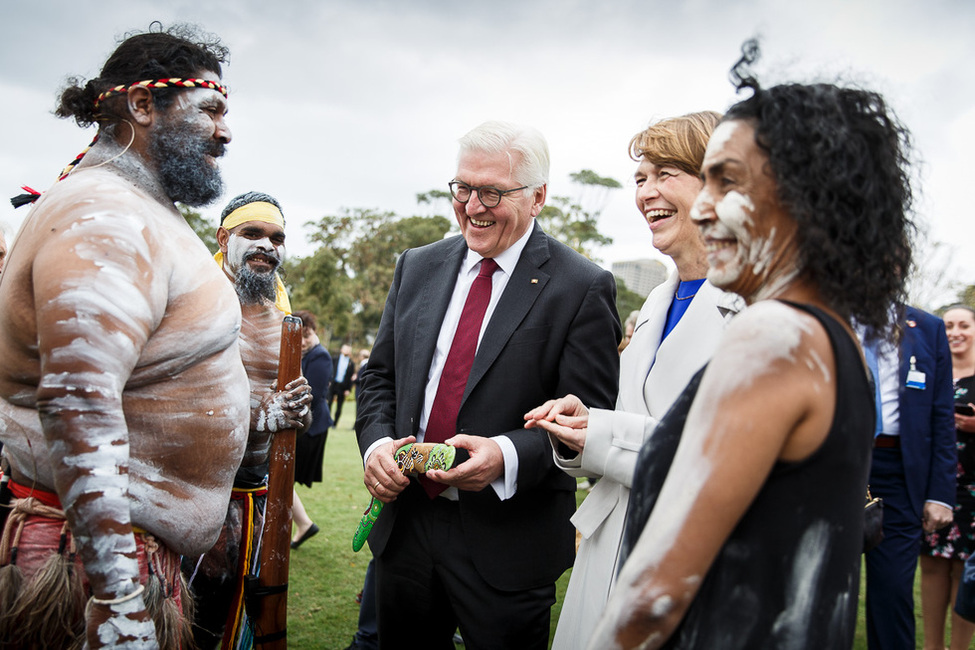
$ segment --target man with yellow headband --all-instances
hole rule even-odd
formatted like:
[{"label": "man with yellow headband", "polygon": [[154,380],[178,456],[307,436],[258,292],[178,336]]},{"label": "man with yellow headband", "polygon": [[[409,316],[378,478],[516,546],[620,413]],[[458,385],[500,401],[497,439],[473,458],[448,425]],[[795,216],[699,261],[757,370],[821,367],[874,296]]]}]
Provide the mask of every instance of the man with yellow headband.
[{"label": "man with yellow headband", "polygon": [[221,224],[216,233],[220,250],[214,257],[236,289],[242,312],[240,339],[241,355],[251,389],[251,420],[249,437],[243,460],[237,473],[224,527],[216,544],[202,557],[183,558],[184,573],[189,577],[198,604],[193,636],[200,648],[250,648],[254,638],[244,606],[246,575],[257,575],[260,537],[266,500],[269,448],[272,434],[285,429],[305,429],[310,423],[311,389],[304,376],[294,380],[282,391],[276,391],[282,319],[291,309],[287,294],[276,272],[285,257],[284,218],[278,201],[265,193],[249,192],[233,199],[222,212]]},{"label": "man with yellow headband", "polygon": [[123,41],[92,80],[71,79],[61,95],[57,115],[98,129],[97,141],[36,202],[19,233],[0,282],[0,436],[11,467],[9,486],[15,497],[0,550],[0,644],[28,648],[185,648],[189,626],[181,614],[180,555],[199,555],[214,544],[223,523],[234,477],[246,447],[249,418],[249,387],[239,351],[240,303],[175,204],[207,205],[222,192],[218,161],[232,137],[226,122],[227,92],[219,79],[228,51],[212,36],[184,27],[132,35]]}]

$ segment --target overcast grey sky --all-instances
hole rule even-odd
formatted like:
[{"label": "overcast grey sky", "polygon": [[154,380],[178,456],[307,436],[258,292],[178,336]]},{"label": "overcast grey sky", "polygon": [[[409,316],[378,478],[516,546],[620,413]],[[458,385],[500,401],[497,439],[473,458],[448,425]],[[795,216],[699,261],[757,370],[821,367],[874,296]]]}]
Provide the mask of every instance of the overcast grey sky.
[{"label": "overcast grey sky", "polygon": [[921,165],[919,215],[933,237],[952,246],[959,281],[975,284],[975,220],[968,214],[975,170],[975,1],[821,0],[814,2],[695,0],[662,2],[658,0],[494,0],[480,3],[451,0],[279,0],[275,3],[241,0],[216,3],[177,0],[5,1],[0,37],[3,146],[0,150],[0,222],[15,232],[28,209],[12,210],[5,198],[17,194],[21,183],[43,190],[94,135],[50,114],[67,75],[94,76],[122,33],[146,29],[152,20],[193,22],[219,35],[232,51],[224,79],[231,91],[229,122],[235,136],[223,163],[227,194],[203,213],[214,217],[226,199],[256,188],[276,196],[284,204],[291,254],[308,254],[303,224],[344,207],[378,208],[406,215],[432,213],[434,208],[416,205],[415,193],[444,187],[455,171],[456,139],[485,119],[506,119],[535,125],[548,137],[552,155],[550,194],[576,196],[567,174],[585,167],[624,182],[604,210],[599,227],[616,242],[597,253],[603,262],[658,256],[633,202],[632,163],[626,152],[630,137],[652,120],[704,109],[723,110],[736,100],[726,74],[745,38],[761,35],[764,58],[757,68],[763,82],[848,79],[883,92],[913,133]]}]

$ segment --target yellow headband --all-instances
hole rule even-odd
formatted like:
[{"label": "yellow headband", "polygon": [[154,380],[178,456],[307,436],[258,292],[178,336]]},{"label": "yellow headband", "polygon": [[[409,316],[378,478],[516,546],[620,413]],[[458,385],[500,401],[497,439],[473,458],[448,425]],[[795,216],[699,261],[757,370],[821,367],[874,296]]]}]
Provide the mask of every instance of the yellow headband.
[{"label": "yellow headband", "polygon": [[258,201],[246,204],[234,210],[222,221],[221,226],[228,230],[230,230],[244,223],[251,221],[259,221],[274,224],[284,228],[284,221],[283,216],[279,208],[270,203]]}]

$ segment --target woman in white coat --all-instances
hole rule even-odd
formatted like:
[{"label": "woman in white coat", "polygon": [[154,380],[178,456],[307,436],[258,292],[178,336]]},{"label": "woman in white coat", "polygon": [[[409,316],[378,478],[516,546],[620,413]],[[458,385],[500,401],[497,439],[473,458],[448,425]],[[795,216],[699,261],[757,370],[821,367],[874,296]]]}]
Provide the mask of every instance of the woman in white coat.
[{"label": "woman in white coat", "polygon": [[704,244],[696,225],[690,219],[690,209],[703,184],[698,176],[708,140],[721,115],[713,112],[701,112],[659,121],[632,138],[629,155],[641,163],[635,173],[637,206],[652,232],[653,246],[674,261],[677,270],[649,295],[636,322],[632,339],[621,356],[620,389],[616,410],[588,409],[573,395],[550,401],[526,414],[526,428],[538,426],[550,433],[556,464],[570,475],[600,479],[572,519],[582,538],[553,642],[554,649],[584,648],[602,614],[615,579],[631,482],[639,450],[693,375],[712,357],[727,320],[744,305],[736,295],[723,292],[704,280],[708,269]]}]

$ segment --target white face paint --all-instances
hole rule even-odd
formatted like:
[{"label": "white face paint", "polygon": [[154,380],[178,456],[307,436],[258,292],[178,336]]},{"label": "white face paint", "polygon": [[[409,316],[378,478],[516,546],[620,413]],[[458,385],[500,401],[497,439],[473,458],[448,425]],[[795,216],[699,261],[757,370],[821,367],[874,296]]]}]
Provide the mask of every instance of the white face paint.
[{"label": "white face paint", "polygon": [[718,125],[710,139],[702,166],[705,178],[705,186],[699,195],[690,214],[700,229],[705,242],[709,267],[708,280],[717,287],[740,294],[749,302],[777,295],[793,281],[798,273],[790,253],[796,229],[795,223],[778,204],[774,180],[766,173],[767,157],[754,142],[754,130],[749,124],[734,120]]},{"label": "white face paint", "polygon": [[[250,237],[236,233],[230,233],[227,243],[227,253],[225,257],[225,265],[235,276],[243,266],[245,258],[253,253],[258,252],[270,257],[276,257],[279,265],[284,262],[286,255],[286,249],[284,243],[275,244],[269,236],[258,238]],[[251,269],[258,273],[270,268],[265,264],[261,264],[261,268]]]},{"label": "white face paint", "polygon": [[760,264],[762,250],[766,248],[766,241],[752,238],[752,234],[754,205],[749,197],[738,192],[731,192],[712,205],[718,221],[706,224],[701,228],[706,238],[709,269],[708,280],[717,287],[723,288],[732,284],[739,279],[747,266],[752,265],[756,273],[755,265]]}]

